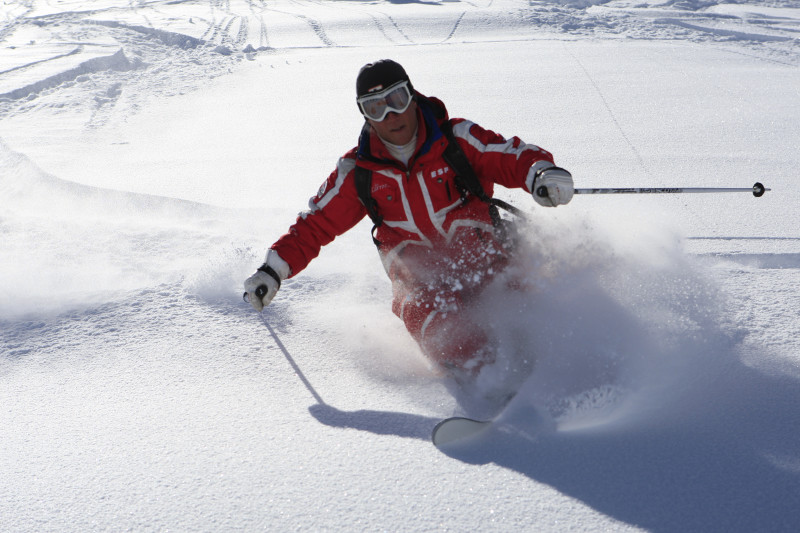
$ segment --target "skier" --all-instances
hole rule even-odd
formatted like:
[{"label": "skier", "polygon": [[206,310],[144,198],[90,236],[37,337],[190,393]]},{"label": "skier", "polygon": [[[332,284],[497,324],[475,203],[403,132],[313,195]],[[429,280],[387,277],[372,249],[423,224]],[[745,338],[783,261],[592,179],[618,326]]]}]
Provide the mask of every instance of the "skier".
[{"label": "skier", "polygon": [[[366,119],[357,146],[340,158],[336,167],[295,223],[268,249],[264,263],[244,284],[250,303],[259,312],[272,301],[284,280],[298,274],[319,254],[321,248],[368,216],[374,220],[373,238],[393,289],[392,309],[427,356],[446,370],[472,373],[495,358],[485,331],[470,309],[481,292],[507,266],[512,248],[506,237],[492,197],[495,184],[510,188],[523,188],[539,205],[553,207],[570,202],[573,195],[573,181],[569,172],[556,166],[550,153],[515,137],[509,139],[462,118],[450,118],[443,103],[435,97],[427,97],[416,91],[402,66],[391,60],[382,60],[362,66],[356,80],[357,106]],[[459,163],[458,154],[468,162]]]}]

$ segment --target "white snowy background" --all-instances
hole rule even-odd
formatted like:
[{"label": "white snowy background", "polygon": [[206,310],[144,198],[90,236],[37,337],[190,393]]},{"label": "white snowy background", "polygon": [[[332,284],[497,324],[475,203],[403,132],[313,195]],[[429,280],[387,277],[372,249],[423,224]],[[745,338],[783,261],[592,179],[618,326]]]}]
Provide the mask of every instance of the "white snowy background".
[{"label": "white snowy background", "polygon": [[[0,531],[699,531],[797,531],[800,527],[800,203],[800,1],[721,2],[706,0],[245,1],[7,0],[0,2]],[[403,62],[418,90],[444,99],[451,114],[544,147],[572,172],[579,187],[749,187],[758,180],[773,189],[759,200],[751,194],[580,196],[558,210],[538,208],[521,190],[498,193],[531,214],[519,271],[531,288],[502,302],[487,301],[485,316],[507,348],[535,360],[535,370],[495,427],[470,446],[442,453],[428,441],[434,423],[459,411],[446,381],[431,370],[389,308],[390,289],[372,245],[366,221],[328,247],[308,269],[287,283],[262,317],[241,300],[241,285],[356,139],[361,123],[354,101],[354,77],[362,64],[387,56]],[[554,427],[534,423],[532,407],[553,417]]]}]

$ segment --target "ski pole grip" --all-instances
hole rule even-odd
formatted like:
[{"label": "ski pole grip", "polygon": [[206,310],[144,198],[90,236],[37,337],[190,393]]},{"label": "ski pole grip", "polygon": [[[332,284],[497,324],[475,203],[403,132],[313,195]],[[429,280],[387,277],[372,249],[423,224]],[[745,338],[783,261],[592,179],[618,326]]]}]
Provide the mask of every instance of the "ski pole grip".
[{"label": "ski pole grip", "polygon": [[[263,297],[267,294],[268,290],[267,285],[260,285],[256,288],[255,293],[256,297],[263,301]],[[243,294],[243,300],[248,303],[250,303],[249,293],[245,292]]]},{"label": "ski pole grip", "polygon": [[536,189],[536,195],[541,198],[545,198],[549,196],[548,191],[546,186],[542,185]]}]

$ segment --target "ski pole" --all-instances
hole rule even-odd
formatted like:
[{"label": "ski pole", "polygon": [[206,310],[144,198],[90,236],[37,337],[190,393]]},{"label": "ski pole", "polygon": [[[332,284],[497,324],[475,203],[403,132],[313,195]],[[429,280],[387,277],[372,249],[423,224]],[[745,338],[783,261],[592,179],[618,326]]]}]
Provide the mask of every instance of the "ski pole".
[{"label": "ski pole", "polygon": [[[578,188],[574,189],[574,194],[643,194],[706,193],[743,192],[750,192],[756,197],[761,197],[767,191],[771,191],[758,181],[750,188],[702,188],[692,187],[670,188]],[[547,197],[548,195],[546,187],[542,186],[536,190],[538,197]]]}]

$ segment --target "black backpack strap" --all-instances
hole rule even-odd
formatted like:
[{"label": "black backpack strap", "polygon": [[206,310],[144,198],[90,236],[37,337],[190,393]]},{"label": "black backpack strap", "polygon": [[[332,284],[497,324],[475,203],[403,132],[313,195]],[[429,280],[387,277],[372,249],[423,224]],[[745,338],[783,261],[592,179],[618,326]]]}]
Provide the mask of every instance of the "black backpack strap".
[{"label": "black backpack strap", "polygon": [[357,153],[356,165],[354,171],[354,177],[357,194],[359,199],[366,209],[368,215],[373,222],[372,237],[375,244],[379,247],[380,243],[375,237],[375,231],[383,222],[383,217],[380,216],[377,209],[377,203],[371,193],[372,179],[372,171],[358,165],[358,159],[371,159],[369,140],[369,127],[366,121],[360,135]]},{"label": "black backpack strap", "polygon": [[354,172],[354,176],[356,189],[359,199],[365,207],[370,218],[376,226],[380,226],[384,219],[377,213],[377,203],[371,194],[372,175],[372,171],[356,165]]},{"label": "black backpack strap", "polygon": [[375,231],[383,222],[383,218],[377,213],[377,203],[371,194],[372,171],[356,165],[354,172],[355,185],[359,199],[365,207],[368,215],[373,222],[373,227],[371,232],[373,241],[376,246],[380,246],[381,243],[375,237]]},{"label": "black backpack strap", "polygon": [[492,218],[496,220],[500,218],[497,206],[518,216],[523,216],[523,212],[517,208],[500,199],[490,198],[485,192],[466,155],[459,145],[452,128],[452,123],[448,120],[442,123],[440,127],[448,142],[443,154],[444,158],[458,176],[455,181],[464,202],[467,192],[475,196],[490,205]]},{"label": "black backpack strap", "polygon": [[358,165],[358,160],[371,159],[372,155],[369,148],[369,125],[364,121],[364,126],[361,130],[361,134],[358,138],[358,150],[356,156],[356,167],[353,171],[358,198],[367,210],[367,214],[372,221],[372,241],[377,247],[381,244],[375,237],[375,231],[383,222],[383,217],[378,214],[378,204],[372,196],[372,171]]},{"label": "black backpack strap", "polygon": [[442,123],[440,127],[447,140],[447,145],[444,151],[443,156],[445,160],[450,166],[456,174],[456,184],[463,199],[465,199],[467,191],[485,202],[490,203],[490,199],[485,193],[473,168],[466,155],[459,145],[452,128],[451,122],[449,120]]}]

